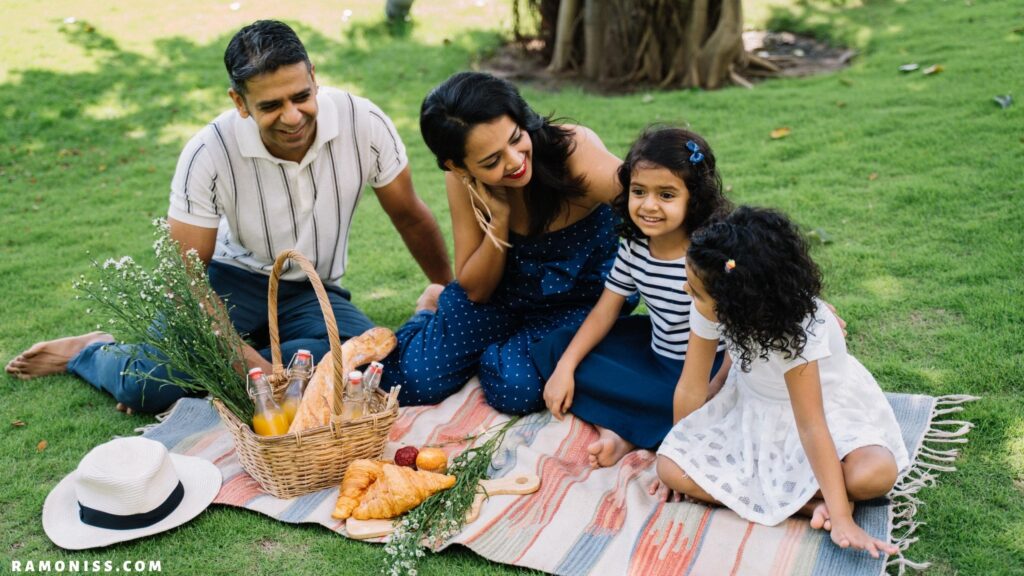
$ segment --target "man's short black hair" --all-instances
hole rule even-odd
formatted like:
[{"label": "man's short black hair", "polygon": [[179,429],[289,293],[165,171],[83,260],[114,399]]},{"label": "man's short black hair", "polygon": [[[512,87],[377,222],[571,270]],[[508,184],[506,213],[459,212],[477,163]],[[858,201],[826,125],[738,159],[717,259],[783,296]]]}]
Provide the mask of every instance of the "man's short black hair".
[{"label": "man's short black hair", "polygon": [[240,94],[245,95],[247,80],[258,75],[275,71],[281,67],[303,62],[311,69],[311,65],[306,49],[294,31],[287,25],[279,21],[271,20],[259,20],[239,30],[230,41],[225,51],[224,62],[234,90]]}]

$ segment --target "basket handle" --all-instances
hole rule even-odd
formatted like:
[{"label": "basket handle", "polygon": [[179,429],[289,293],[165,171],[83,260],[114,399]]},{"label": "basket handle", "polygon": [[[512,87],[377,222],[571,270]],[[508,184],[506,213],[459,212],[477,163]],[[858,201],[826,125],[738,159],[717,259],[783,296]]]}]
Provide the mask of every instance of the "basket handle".
[{"label": "basket handle", "polygon": [[342,348],[335,316],[325,289],[316,270],[310,261],[297,250],[291,249],[279,252],[273,267],[268,286],[268,328],[271,346],[272,362],[275,374],[283,374],[284,370],[281,356],[277,306],[279,281],[283,267],[288,260],[294,260],[306,274],[314,289],[324,317],[331,351],[333,374],[334,414],[340,414],[343,407],[344,373]]}]

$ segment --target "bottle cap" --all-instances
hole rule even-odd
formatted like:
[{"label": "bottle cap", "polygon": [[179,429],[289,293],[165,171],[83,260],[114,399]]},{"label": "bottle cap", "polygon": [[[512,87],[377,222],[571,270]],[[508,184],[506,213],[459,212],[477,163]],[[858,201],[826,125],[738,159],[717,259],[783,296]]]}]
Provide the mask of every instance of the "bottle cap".
[{"label": "bottle cap", "polygon": [[263,369],[259,367],[255,367],[249,370],[248,374],[251,378],[255,379],[263,376]]},{"label": "bottle cap", "polygon": [[356,370],[348,373],[348,378],[350,383],[361,383],[363,376],[362,372]]},{"label": "bottle cap", "polygon": [[312,356],[310,350],[300,349],[296,352],[297,357],[310,359]]}]

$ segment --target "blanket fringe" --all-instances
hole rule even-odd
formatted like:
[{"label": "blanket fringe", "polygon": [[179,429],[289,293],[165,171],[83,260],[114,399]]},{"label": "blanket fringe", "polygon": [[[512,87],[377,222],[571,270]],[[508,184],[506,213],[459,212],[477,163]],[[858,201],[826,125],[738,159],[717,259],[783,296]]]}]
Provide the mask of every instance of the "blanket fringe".
[{"label": "blanket fringe", "polygon": [[935,420],[962,411],[965,403],[979,400],[978,397],[967,395],[951,395],[936,398],[931,414],[931,424],[915,454],[911,468],[899,478],[889,496],[893,503],[890,514],[890,524],[893,543],[900,551],[886,563],[886,572],[898,576],[904,576],[908,568],[919,572],[931,566],[929,562],[916,562],[906,558],[905,553],[918,538],[913,535],[924,522],[918,522],[915,517],[919,506],[924,504],[916,495],[923,488],[933,487],[941,473],[955,471],[956,467],[952,465],[959,454],[959,448],[950,448],[949,444],[964,444],[968,442],[967,435],[974,426],[970,421],[950,419]]}]

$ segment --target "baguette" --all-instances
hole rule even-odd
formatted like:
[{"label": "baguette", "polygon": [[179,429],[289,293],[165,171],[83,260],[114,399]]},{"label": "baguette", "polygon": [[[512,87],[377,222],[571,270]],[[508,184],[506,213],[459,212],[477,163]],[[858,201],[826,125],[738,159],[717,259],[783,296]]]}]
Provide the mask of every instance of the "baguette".
[{"label": "baguette", "polygon": [[[293,433],[327,425],[333,412],[334,405],[333,378],[333,363],[331,354],[326,354],[319,363],[305,391],[301,402],[288,432]],[[374,327],[360,335],[346,341],[342,346],[342,373],[346,375],[359,366],[382,360],[393,350],[397,343],[397,339],[392,331],[383,327]]]}]

